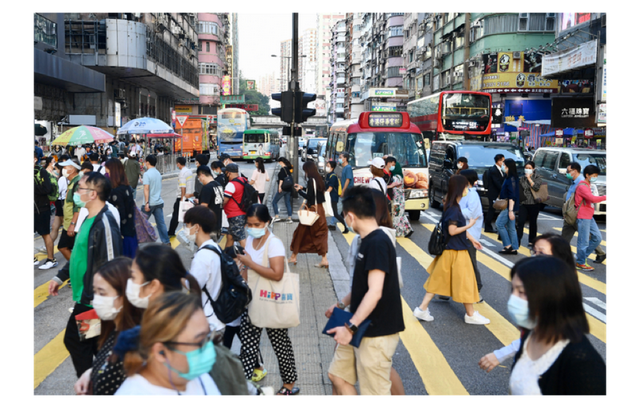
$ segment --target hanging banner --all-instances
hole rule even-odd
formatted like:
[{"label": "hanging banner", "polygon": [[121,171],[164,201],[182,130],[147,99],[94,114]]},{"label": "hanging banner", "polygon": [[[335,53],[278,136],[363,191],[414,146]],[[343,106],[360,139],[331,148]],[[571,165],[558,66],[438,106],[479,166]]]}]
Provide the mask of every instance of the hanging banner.
[{"label": "hanging banner", "polygon": [[593,40],[582,44],[574,48],[545,56],[542,59],[542,76],[546,77],[557,74],[586,67],[595,64],[597,59],[597,40]]}]

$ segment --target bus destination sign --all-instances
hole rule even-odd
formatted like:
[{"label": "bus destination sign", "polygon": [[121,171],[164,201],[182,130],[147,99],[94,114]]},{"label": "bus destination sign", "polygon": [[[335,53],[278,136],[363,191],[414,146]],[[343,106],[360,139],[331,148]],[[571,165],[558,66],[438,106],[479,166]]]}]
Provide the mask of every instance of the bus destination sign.
[{"label": "bus destination sign", "polygon": [[369,127],[401,127],[403,124],[403,117],[401,113],[381,112],[374,113],[370,113],[368,119],[368,123]]}]

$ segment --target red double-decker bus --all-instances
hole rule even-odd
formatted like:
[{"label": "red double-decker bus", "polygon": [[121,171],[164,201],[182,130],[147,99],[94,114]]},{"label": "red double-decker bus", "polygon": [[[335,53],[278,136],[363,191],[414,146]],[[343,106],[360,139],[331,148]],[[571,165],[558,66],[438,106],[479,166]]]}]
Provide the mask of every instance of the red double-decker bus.
[{"label": "red double-decker bus", "polygon": [[491,135],[491,94],[482,92],[468,91],[444,91],[407,103],[407,109],[411,122],[417,125],[425,138],[431,141],[449,137],[471,139],[483,138]]}]

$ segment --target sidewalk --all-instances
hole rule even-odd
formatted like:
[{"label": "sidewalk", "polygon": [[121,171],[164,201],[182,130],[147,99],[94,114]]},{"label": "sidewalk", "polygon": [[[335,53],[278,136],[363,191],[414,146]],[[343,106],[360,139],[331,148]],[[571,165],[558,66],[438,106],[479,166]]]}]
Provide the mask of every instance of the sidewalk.
[{"label": "sidewalk", "polygon": [[[299,274],[300,292],[301,322],[299,326],[289,330],[294,352],[298,377],[296,384],[300,389],[300,395],[332,395],[331,384],[327,374],[334,353],[335,343],[332,337],[321,334],[328,319],[323,315],[328,308],[337,301],[336,291],[333,282],[338,282],[342,297],[351,288],[348,274],[342,262],[341,256],[330,234],[329,235],[329,253],[330,271],[312,266],[321,260],[317,254],[298,254],[298,265],[289,264],[290,272]],[[276,392],[282,387],[277,360],[265,331],[261,338],[261,349],[268,375],[260,382],[260,386],[272,386]],[[304,198],[293,199],[294,223],[290,224],[279,222],[274,224],[273,233],[282,240],[287,251],[287,256],[291,255],[290,245],[294,230],[298,225],[296,212]],[[273,211],[271,202],[277,190],[277,182],[272,182],[264,200],[272,215]],[[280,168],[277,166],[270,180],[275,181]],[[286,215],[285,203],[281,200],[279,204]]]}]

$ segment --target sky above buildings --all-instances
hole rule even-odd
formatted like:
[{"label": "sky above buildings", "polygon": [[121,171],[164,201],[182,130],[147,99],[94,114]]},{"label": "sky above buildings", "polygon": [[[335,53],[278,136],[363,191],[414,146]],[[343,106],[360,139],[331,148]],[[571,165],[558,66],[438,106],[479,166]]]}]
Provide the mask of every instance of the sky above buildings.
[{"label": "sky above buildings", "polygon": [[[273,73],[279,74],[279,58],[274,58],[270,55],[280,55],[280,42],[292,38],[292,13],[270,14],[266,13],[254,14],[238,13],[238,24],[240,45],[239,66],[244,78],[248,79],[259,80],[261,76]],[[298,34],[300,39],[305,29],[316,27],[316,14],[298,13]]]}]

